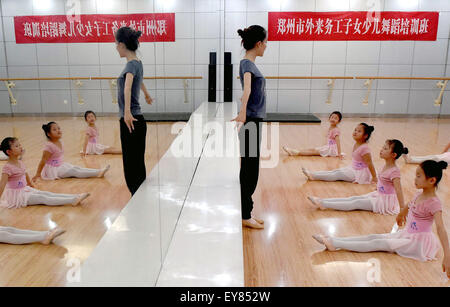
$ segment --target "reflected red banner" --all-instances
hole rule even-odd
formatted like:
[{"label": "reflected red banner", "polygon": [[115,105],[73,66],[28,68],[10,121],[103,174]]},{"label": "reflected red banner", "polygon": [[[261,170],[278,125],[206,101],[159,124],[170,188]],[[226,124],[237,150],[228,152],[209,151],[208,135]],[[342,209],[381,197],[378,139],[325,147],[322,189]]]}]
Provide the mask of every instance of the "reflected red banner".
[{"label": "reflected red banner", "polygon": [[71,16],[61,15],[37,16],[18,16],[14,17],[14,22],[16,41],[17,44],[35,43],[80,43],[111,42],[115,41],[114,34],[120,27],[127,26],[143,32],[139,42],[171,42],[175,41],[175,13],[152,13],[150,14],[126,14],[118,15],[100,14],[80,15],[77,20],[73,20]]}]

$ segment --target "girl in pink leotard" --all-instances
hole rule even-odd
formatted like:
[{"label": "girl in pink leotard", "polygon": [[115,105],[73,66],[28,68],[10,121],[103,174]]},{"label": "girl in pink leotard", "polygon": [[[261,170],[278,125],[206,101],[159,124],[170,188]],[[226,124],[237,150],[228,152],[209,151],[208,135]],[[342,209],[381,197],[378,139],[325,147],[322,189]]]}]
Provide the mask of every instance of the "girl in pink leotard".
[{"label": "girl in pink leotard", "polygon": [[91,155],[114,154],[120,154],[123,152],[119,149],[118,149],[98,143],[98,139],[99,135],[98,130],[95,124],[96,118],[96,114],[92,111],[86,111],[84,116],[85,120],[89,127],[86,130],[86,134],[82,152],[80,153],[83,155]]},{"label": "girl in pink leotard", "polygon": [[387,140],[380,152],[380,157],[385,160],[385,165],[378,174],[378,182],[376,191],[363,195],[344,198],[329,198],[323,199],[316,197],[307,197],[316,207],[322,209],[331,209],[344,211],[361,210],[372,211],[376,213],[393,215],[399,213],[400,209],[404,207],[404,203],[403,194],[400,181],[400,171],[395,162],[400,156],[408,151],[399,140]]},{"label": "girl in pink leotard", "polygon": [[436,225],[437,232],[444,252],[442,267],[450,279],[450,251],[448,237],[442,218],[442,204],[436,194],[436,189],[438,184],[442,177],[443,169],[447,169],[447,163],[444,161],[437,162],[432,160],[426,160],[416,168],[415,185],[417,189],[422,189],[422,192],[418,192],[408,206],[405,206],[397,216],[397,224],[400,226],[407,225],[398,232],[355,237],[334,237],[323,235],[314,235],[313,238],[326,246],[328,250],[333,251],[339,249],[358,252],[369,252],[382,251],[394,253],[404,257],[415,259],[421,261],[428,261],[436,259],[436,256],[439,249],[439,242],[432,230],[433,221]]},{"label": "girl in pink leotard", "polygon": [[352,165],[347,167],[329,171],[325,171],[311,172],[303,167],[302,170],[306,177],[310,180],[337,181],[344,181],[363,184],[377,183],[377,177],[371,156],[370,149],[367,143],[375,127],[370,126],[365,123],[360,123],[355,129],[353,133],[353,138],[355,141],[352,154]]},{"label": "girl in pink leotard", "polygon": [[336,110],[335,112],[331,113],[329,117],[330,126],[328,130],[327,139],[327,144],[323,146],[310,149],[293,149],[283,146],[283,150],[287,152],[291,156],[312,156],[333,157],[338,157],[343,159],[343,155],[341,151],[340,138],[340,131],[337,125],[341,122],[342,118],[342,114]]}]

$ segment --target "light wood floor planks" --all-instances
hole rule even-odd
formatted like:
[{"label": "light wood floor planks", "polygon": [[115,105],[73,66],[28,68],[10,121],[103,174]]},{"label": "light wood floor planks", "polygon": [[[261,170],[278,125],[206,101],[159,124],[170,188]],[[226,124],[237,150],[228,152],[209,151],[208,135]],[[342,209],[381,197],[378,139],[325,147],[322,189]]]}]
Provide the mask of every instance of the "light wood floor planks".
[{"label": "light wood floor planks", "polygon": [[[36,230],[49,230],[49,223],[55,223],[68,232],[56,240],[57,245],[43,246],[38,244],[28,245],[15,245],[0,244],[0,286],[60,286],[66,284],[67,260],[71,258],[77,258],[84,261],[90,254],[107,229],[108,225],[112,223],[129,200],[130,195],[124,181],[121,155],[88,156],[84,161],[79,154],[83,132],[86,126],[83,118],[73,117],[49,118],[35,117],[17,117],[15,118],[1,118],[0,123],[1,138],[8,136],[18,137],[26,150],[24,160],[30,177],[34,176],[37,166],[42,154],[42,147],[46,140],[40,125],[49,121],[56,121],[62,128],[66,161],[76,165],[98,168],[110,163],[111,169],[104,179],[67,179],[49,182],[41,181],[37,188],[54,192],[72,193],[91,192],[92,196],[79,207],[64,206],[60,207],[32,206],[20,209],[8,209],[0,208],[0,225]],[[146,161],[146,168],[148,174],[170,145],[175,136],[170,133],[171,123],[148,123]],[[97,121],[101,143],[120,148],[119,120],[114,117],[99,117]],[[0,169],[6,163],[0,162]]]},{"label": "light wood floor planks", "polygon": [[[347,236],[390,232],[395,222],[395,217],[378,215],[370,212],[356,212],[318,211],[311,207],[306,199],[306,195],[316,195],[322,197],[343,197],[368,193],[373,187],[340,182],[333,183],[317,182],[306,182],[306,178],[301,174],[301,165],[313,170],[333,169],[349,164],[353,142],[351,134],[355,126],[362,121],[375,126],[375,130],[370,141],[370,145],[376,168],[382,167],[383,163],[379,156],[379,151],[386,138],[398,138],[409,148],[411,153],[419,155],[441,153],[444,147],[450,140],[450,119],[423,119],[345,118],[341,124],[343,150],[347,155],[347,159],[342,162],[336,158],[304,157],[288,157],[280,151],[280,161],[276,168],[261,170],[259,183],[254,197],[255,205],[254,214],[266,220],[265,229],[261,231],[244,229],[244,261],[246,286],[450,286],[441,272],[442,251],[437,261],[424,263],[404,258],[394,254],[380,253],[361,254],[342,251],[330,253],[312,239],[311,235],[317,233],[335,234],[337,236]],[[314,147],[322,145],[325,141],[326,130],[328,126],[327,118],[322,118],[322,124],[280,124],[280,146],[285,145],[292,147]],[[444,221],[450,234],[450,169],[447,169],[437,193],[444,205]],[[397,162],[402,172],[402,181],[405,196],[408,201],[415,192],[413,181],[416,165],[405,165],[402,158]],[[368,283],[367,275],[369,268],[368,261],[373,258],[379,259],[381,266],[381,283]]]}]

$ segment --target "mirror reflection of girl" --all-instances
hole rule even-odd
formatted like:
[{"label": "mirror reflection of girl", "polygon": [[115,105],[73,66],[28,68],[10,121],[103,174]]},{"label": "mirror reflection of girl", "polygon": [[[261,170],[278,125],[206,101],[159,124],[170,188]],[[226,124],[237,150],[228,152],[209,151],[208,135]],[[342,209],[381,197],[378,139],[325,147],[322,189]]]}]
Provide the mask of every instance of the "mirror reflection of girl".
[{"label": "mirror reflection of girl", "polygon": [[335,111],[330,114],[329,119],[330,126],[328,130],[327,139],[327,144],[323,146],[315,148],[307,149],[292,149],[286,146],[283,146],[283,150],[291,156],[312,156],[333,157],[338,157],[342,160],[344,157],[341,151],[340,137],[340,131],[338,125],[342,119],[342,115],[339,111]]},{"label": "mirror reflection of girl", "polygon": [[86,133],[82,152],[81,153],[83,156],[88,155],[116,154],[120,154],[123,152],[119,149],[118,149],[98,143],[98,139],[99,135],[98,130],[95,124],[96,120],[96,114],[92,111],[86,111],[84,117],[86,122],[88,126],[86,130]]},{"label": "mirror reflection of girl", "polygon": [[400,227],[406,224],[406,227],[399,231],[394,233],[376,234],[354,237],[334,237],[323,235],[314,235],[313,238],[321,244],[325,245],[328,251],[345,250],[364,253],[381,251],[386,252],[395,253],[401,256],[414,259],[421,261],[430,261],[436,259],[437,253],[440,249],[439,242],[432,230],[433,223],[436,224],[437,233],[439,237],[444,253],[442,264],[443,271],[446,272],[448,278],[450,278],[450,250],[447,232],[444,225],[442,216],[443,206],[436,194],[436,189],[442,177],[443,169],[447,169],[447,164],[444,160],[439,162],[428,160],[420,164],[416,169],[415,182],[416,188],[423,190],[417,193],[411,202],[401,210],[397,217],[397,223]]},{"label": "mirror reflection of girl", "polygon": [[64,152],[62,142],[61,144],[62,132],[60,126],[54,122],[49,122],[48,124],[44,124],[42,128],[48,140],[44,148],[42,157],[37,169],[36,174],[33,178],[33,183],[39,178],[46,180],[51,180],[74,177],[77,178],[88,178],[97,177],[102,178],[109,169],[109,165],[102,169],[97,169],[83,168],[64,162],[63,156]]},{"label": "mirror reflection of girl", "polygon": [[24,163],[19,159],[23,153],[23,149],[18,139],[9,137],[2,141],[0,148],[8,157],[8,161],[4,166],[2,170],[0,184],[0,207],[6,207],[10,209],[15,208],[20,208],[32,205],[37,205],[58,206],[70,204],[76,206],[89,196],[89,193],[77,194],[63,194],[41,191],[36,189],[27,172]]}]

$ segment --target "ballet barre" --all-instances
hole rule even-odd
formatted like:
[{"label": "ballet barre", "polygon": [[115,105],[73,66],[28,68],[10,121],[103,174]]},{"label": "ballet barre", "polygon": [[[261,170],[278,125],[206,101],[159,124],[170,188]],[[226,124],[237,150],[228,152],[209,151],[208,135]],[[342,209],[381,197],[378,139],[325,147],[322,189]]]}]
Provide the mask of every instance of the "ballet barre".
[{"label": "ballet barre", "polygon": [[[301,80],[305,79],[316,80],[328,80],[327,85],[329,89],[328,95],[325,104],[332,104],[331,99],[335,84],[335,80],[366,80],[363,86],[367,87],[367,91],[366,95],[362,101],[362,105],[368,106],[369,96],[372,89],[372,84],[374,80],[413,80],[438,81],[435,86],[441,89],[438,97],[434,101],[434,106],[439,106],[442,104],[442,100],[444,92],[450,78],[450,77],[396,77],[392,76],[388,77],[382,76],[268,76],[264,79],[287,80]],[[239,75],[236,79],[240,79]]]},{"label": "ballet barre", "polygon": [[[62,80],[74,81],[75,85],[75,90],[77,94],[78,102],[79,105],[83,105],[85,102],[81,95],[80,90],[84,84],[81,80],[107,80],[109,84],[113,104],[117,104],[117,98],[115,94],[115,89],[117,86],[117,77],[51,77],[29,78],[0,78],[0,81],[3,81],[8,91],[11,105],[17,105],[17,102],[11,89],[17,85],[12,81],[64,81]],[[187,89],[188,85],[187,80],[199,80],[204,78],[200,76],[154,76],[152,77],[143,77],[144,80],[183,80],[183,85],[185,93],[185,103],[188,103],[187,98]]]}]

